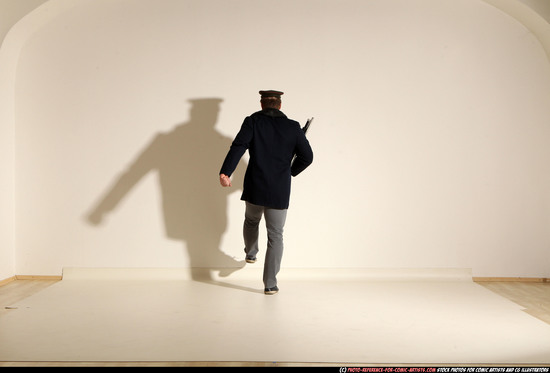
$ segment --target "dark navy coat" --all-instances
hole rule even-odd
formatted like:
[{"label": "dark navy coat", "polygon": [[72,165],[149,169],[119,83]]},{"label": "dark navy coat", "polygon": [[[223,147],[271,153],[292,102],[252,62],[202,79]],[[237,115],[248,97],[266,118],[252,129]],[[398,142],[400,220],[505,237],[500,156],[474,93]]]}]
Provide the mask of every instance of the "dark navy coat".
[{"label": "dark navy coat", "polygon": [[[242,195],[241,199],[257,205],[278,209],[288,209],[291,187],[291,176],[296,176],[310,165],[313,160],[313,153],[310,145],[298,122],[290,119],[280,111],[275,109],[265,109],[245,118],[240,130],[233,142],[221,168],[220,173],[231,176],[245,152],[249,151],[250,158],[245,175]],[[296,154],[295,162],[291,161]]]}]

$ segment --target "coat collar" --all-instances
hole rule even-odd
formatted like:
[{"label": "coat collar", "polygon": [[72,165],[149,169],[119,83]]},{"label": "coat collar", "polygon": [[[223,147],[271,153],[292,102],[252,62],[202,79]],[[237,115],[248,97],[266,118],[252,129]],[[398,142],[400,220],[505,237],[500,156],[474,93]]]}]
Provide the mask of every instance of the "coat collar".
[{"label": "coat collar", "polygon": [[286,115],[282,112],[279,110],[271,108],[267,108],[269,109],[264,109],[258,112],[260,114],[265,115],[271,117],[282,117],[286,118]]}]

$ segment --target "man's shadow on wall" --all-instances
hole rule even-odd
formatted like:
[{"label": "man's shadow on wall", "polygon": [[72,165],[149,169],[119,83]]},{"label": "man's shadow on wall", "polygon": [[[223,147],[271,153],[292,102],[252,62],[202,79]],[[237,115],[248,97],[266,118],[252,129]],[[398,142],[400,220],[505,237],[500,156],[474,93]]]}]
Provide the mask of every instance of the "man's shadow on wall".
[{"label": "man's shadow on wall", "polygon": [[186,245],[192,280],[239,288],[213,279],[213,272],[219,271],[219,277],[225,277],[244,267],[244,261],[238,261],[222,252],[220,248],[221,240],[227,226],[228,195],[242,188],[243,172],[246,168],[246,164],[239,164],[234,177],[233,188],[222,188],[219,183],[218,173],[232,140],[218,132],[215,128],[222,100],[217,98],[191,99],[190,120],[175,127],[171,132],[158,134],[147,147],[119,177],[86,217],[88,222],[93,225],[99,225],[103,220],[105,215],[115,209],[132,188],[147,174],[152,171],[157,171],[161,194],[165,231],[168,238],[180,241]]}]

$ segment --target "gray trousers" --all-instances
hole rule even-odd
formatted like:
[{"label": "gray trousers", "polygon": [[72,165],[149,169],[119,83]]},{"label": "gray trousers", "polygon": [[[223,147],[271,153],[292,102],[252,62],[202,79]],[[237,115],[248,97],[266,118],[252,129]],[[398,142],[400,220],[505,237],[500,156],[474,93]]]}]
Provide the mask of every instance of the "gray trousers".
[{"label": "gray trousers", "polygon": [[246,202],[245,220],[243,227],[243,232],[245,247],[245,252],[247,256],[256,257],[259,251],[258,243],[259,229],[259,224],[263,214],[265,217],[268,240],[264,265],[263,280],[265,288],[271,288],[277,286],[277,281],[276,276],[279,271],[283,252],[283,232],[287,214],[287,209],[274,209],[256,205]]}]

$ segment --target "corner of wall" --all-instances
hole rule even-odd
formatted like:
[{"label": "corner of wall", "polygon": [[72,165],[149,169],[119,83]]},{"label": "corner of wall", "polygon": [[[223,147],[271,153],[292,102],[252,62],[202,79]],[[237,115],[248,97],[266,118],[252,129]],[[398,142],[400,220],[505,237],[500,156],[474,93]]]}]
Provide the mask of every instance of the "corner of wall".
[{"label": "corner of wall", "polygon": [[546,53],[548,59],[550,62],[550,24],[541,14],[531,7],[518,0],[482,0],[485,2],[499,9],[515,19],[525,26],[528,30],[532,32],[542,45]]}]

